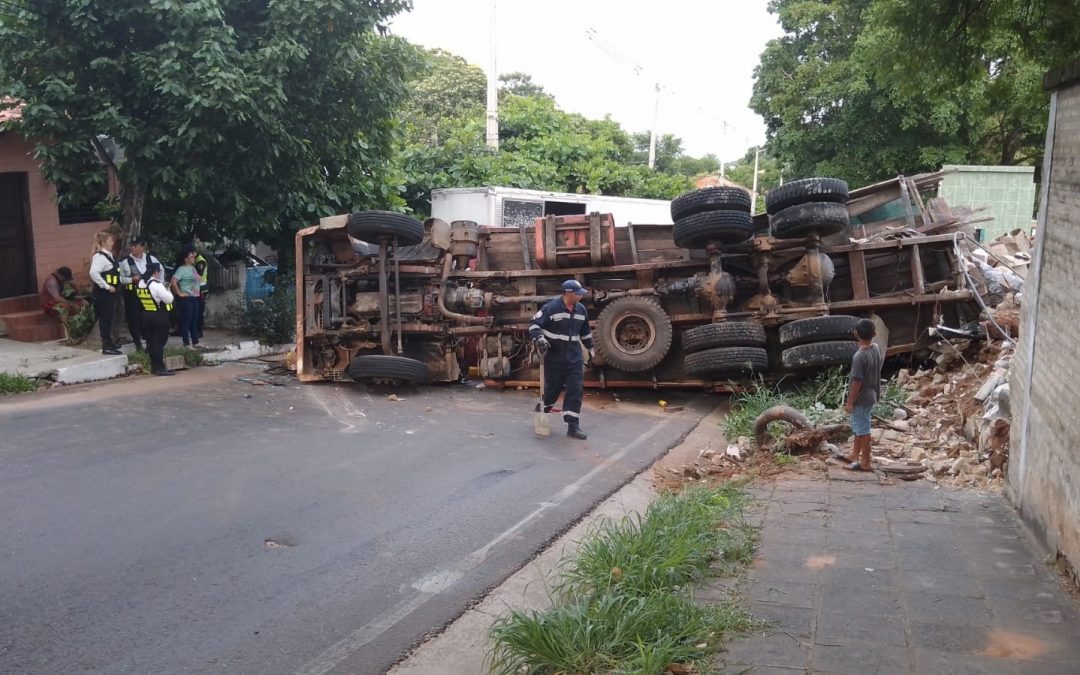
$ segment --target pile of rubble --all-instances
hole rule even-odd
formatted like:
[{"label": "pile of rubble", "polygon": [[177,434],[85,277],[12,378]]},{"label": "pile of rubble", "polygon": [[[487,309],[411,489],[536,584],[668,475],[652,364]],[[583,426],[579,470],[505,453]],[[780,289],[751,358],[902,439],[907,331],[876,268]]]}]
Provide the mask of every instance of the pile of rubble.
[{"label": "pile of rubble", "polygon": [[911,374],[902,370],[897,380],[909,394],[908,402],[895,410],[892,419],[878,419],[873,435],[877,460],[887,466],[894,463],[922,465],[926,470],[923,476],[931,481],[982,487],[1000,487],[1007,471],[1010,427],[1008,374],[1013,348],[1007,343],[989,343],[979,351],[976,361],[963,360],[963,351],[957,351],[957,359],[941,359],[943,366]]}]

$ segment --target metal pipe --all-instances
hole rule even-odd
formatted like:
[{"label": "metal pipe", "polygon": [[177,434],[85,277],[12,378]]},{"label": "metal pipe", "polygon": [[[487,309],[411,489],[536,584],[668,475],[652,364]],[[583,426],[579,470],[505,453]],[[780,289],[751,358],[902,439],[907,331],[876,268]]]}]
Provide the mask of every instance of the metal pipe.
[{"label": "metal pipe", "polygon": [[386,266],[387,258],[387,245],[385,241],[380,244],[379,255],[379,291],[380,331],[381,345],[384,355],[392,355],[392,350],[390,336],[389,316],[388,283]]},{"label": "metal pipe", "polygon": [[[531,303],[543,303],[558,297],[558,295],[534,295],[530,296],[493,296],[492,303],[496,305],[509,305]],[[656,291],[651,288],[647,289],[635,289],[605,292],[601,291],[595,292],[599,299],[604,301],[629,296],[639,296],[656,295]]]},{"label": "metal pipe", "polygon": [[441,315],[445,318],[461,322],[470,325],[482,325],[489,326],[494,324],[494,317],[478,317],[452,312],[445,306],[445,298],[446,284],[450,273],[453,260],[450,255],[444,255],[444,259],[443,270],[437,300],[437,305]]},{"label": "metal pipe", "polygon": [[397,338],[397,352],[400,356],[403,352],[402,319],[399,259],[398,255],[399,251],[399,245],[396,237],[394,240],[394,249],[393,253],[394,257],[395,293],[396,326]]}]

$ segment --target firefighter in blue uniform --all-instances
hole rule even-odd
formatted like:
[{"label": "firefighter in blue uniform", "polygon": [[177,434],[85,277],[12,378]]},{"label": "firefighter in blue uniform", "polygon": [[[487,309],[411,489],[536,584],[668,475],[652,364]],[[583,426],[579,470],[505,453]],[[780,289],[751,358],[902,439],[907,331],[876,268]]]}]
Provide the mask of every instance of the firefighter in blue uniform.
[{"label": "firefighter in blue uniform", "polygon": [[588,293],[577,280],[567,280],[562,285],[562,295],[548,302],[534,315],[529,327],[529,333],[544,361],[544,389],[543,396],[544,412],[550,412],[561,391],[565,390],[563,405],[563,419],[568,424],[567,435],[584,441],[587,437],[580,427],[580,413],[583,396],[584,362],[581,345],[588,350],[590,364],[595,355],[587,310],[579,300]]}]

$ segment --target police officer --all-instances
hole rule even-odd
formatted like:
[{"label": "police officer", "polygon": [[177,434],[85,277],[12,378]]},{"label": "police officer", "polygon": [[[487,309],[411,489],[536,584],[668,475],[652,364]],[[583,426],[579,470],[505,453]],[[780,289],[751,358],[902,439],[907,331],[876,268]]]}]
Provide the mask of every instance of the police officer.
[{"label": "police officer", "polygon": [[201,340],[203,336],[205,324],[206,300],[209,293],[209,286],[208,279],[209,267],[206,259],[197,247],[201,246],[201,242],[196,238],[191,247],[196,250],[196,255],[194,265],[195,269],[199,276],[200,284],[200,292],[198,298],[198,312],[196,324],[196,338]]},{"label": "police officer", "polygon": [[174,376],[174,371],[167,369],[164,362],[164,347],[167,342],[170,324],[169,316],[174,298],[172,293],[162,281],[163,272],[160,264],[156,262],[147,262],[142,277],[136,286],[135,294],[139,304],[137,312],[141,325],[141,334],[146,338],[146,348],[150,358],[152,374],[159,376]]},{"label": "police officer", "polygon": [[119,268],[113,256],[114,236],[108,231],[96,233],[89,274],[94,286],[93,299],[99,325],[103,354],[118,355],[122,353],[113,338],[112,332],[113,320],[116,307],[115,294],[119,291],[120,281]]},{"label": "police officer", "polygon": [[136,237],[131,240],[129,248],[129,254],[119,262],[120,280],[124,287],[124,297],[125,313],[129,331],[137,351],[143,351],[143,335],[141,330],[140,313],[140,301],[137,296],[136,291],[137,286],[144,275],[148,264],[153,263],[160,267],[160,261],[146,252],[146,240],[142,237]]},{"label": "police officer", "polygon": [[544,361],[545,379],[543,396],[544,412],[550,412],[561,391],[565,389],[563,404],[563,419],[568,425],[567,436],[583,440],[588,437],[580,428],[580,413],[583,395],[584,366],[581,345],[585,345],[591,362],[595,355],[587,310],[579,300],[588,293],[577,281],[571,279],[562,283],[562,296],[548,302],[534,315],[529,327],[529,333]]}]

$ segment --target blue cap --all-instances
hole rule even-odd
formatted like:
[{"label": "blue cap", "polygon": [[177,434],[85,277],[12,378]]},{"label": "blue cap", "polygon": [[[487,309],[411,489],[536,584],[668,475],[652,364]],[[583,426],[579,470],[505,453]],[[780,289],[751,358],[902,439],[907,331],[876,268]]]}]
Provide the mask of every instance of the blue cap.
[{"label": "blue cap", "polygon": [[575,293],[579,296],[585,296],[588,292],[579,282],[573,279],[563,281],[562,288],[563,293],[571,292]]}]

